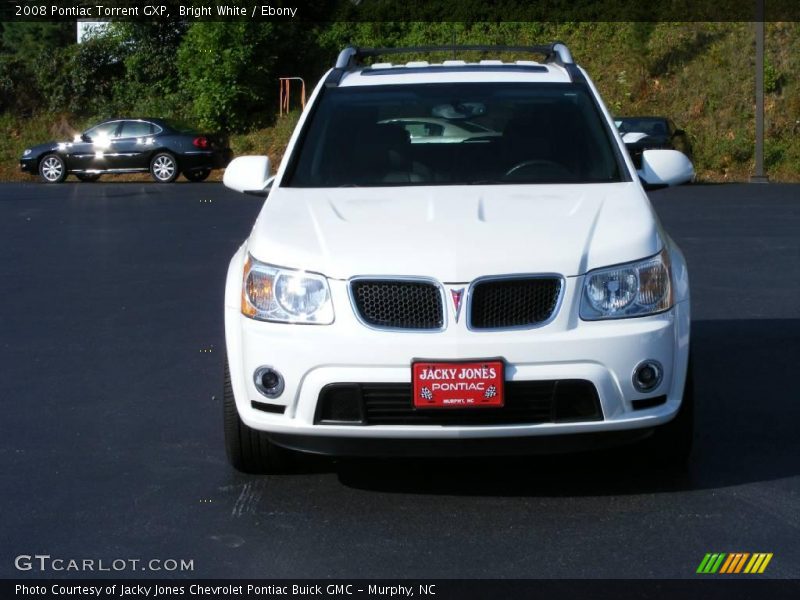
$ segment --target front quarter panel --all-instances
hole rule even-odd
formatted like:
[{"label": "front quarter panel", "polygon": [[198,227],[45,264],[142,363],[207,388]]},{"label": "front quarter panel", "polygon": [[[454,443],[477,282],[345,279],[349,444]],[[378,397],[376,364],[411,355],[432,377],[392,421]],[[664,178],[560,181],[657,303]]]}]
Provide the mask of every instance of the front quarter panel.
[{"label": "front quarter panel", "polygon": [[31,152],[26,156],[20,155],[19,163],[22,170],[34,174],[38,173],[38,165],[43,156],[52,152],[57,152],[63,156],[63,152],[59,152],[57,142],[48,142],[44,144],[40,144],[30,147]]},{"label": "front quarter panel", "polygon": [[684,254],[677,245],[670,237],[665,235],[665,245],[669,253],[672,269],[674,303],[689,302],[690,298],[689,277],[688,268]]},{"label": "front quarter panel", "polygon": [[243,352],[241,338],[240,309],[242,279],[244,264],[246,260],[246,244],[242,244],[230,261],[226,281],[224,304],[225,322],[225,339],[228,363],[231,374],[231,382],[233,390],[240,412],[247,406],[246,399],[246,391],[243,384],[244,378],[235,375],[243,372]]}]

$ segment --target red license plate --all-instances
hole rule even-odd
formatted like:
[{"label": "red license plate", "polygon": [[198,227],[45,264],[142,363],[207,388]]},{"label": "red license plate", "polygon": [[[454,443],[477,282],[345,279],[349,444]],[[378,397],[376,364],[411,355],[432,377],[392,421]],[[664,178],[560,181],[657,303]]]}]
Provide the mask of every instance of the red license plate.
[{"label": "red license plate", "polygon": [[413,400],[415,408],[463,408],[502,407],[504,403],[504,362],[497,360],[488,361],[454,361],[448,362],[416,361],[412,363]]}]

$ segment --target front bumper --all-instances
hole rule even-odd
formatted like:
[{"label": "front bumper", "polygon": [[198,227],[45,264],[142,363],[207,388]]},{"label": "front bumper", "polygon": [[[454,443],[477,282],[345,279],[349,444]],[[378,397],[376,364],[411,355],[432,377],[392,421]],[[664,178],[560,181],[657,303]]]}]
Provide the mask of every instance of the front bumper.
[{"label": "front bumper", "polygon": [[38,170],[37,159],[32,157],[30,158],[23,158],[19,160],[19,165],[20,171],[33,174],[36,174]]},{"label": "front bumper", "polygon": [[[330,326],[290,325],[259,322],[242,316],[233,298],[226,299],[226,339],[232,385],[239,414],[246,425],[267,432],[276,443],[310,451],[349,454],[383,454],[369,450],[395,440],[407,440],[409,449],[426,441],[438,445],[449,440],[460,455],[467,441],[504,440],[514,446],[512,438],[548,438],[556,448],[556,437],[571,436],[575,442],[609,432],[647,435],[652,429],[673,419],[680,406],[688,361],[690,315],[688,301],[677,303],[669,312],[647,317],[588,323],[576,317],[583,277],[568,278],[561,307],[555,319],[539,329],[512,331],[469,331],[463,319],[439,333],[398,333],[368,329],[357,320],[347,299],[347,281],[330,281],[336,321]],[[356,425],[314,424],[317,402],[322,388],[332,383],[408,383],[411,379],[411,360],[419,358],[449,360],[501,356],[506,362],[506,380],[516,381],[580,379],[592,382],[598,392],[603,420],[503,425]],[[631,380],[634,367],[645,359],[654,359],[664,367],[664,379],[657,388],[645,394],[636,391]],[[280,397],[270,400],[260,394],[253,383],[253,371],[266,364],[282,373],[286,386]],[[634,401],[666,395],[666,401],[650,408],[634,408]],[[283,410],[279,413],[253,409],[252,403],[268,403]]]},{"label": "front bumper", "polygon": [[646,439],[654,432],[652,428],[540,436],[491,437],[448,439],[437,438],[343,437],[278,433],[267,434],[271,441],[279,446],[307,453],[343,457],[405,458],[428,457],[470,457],[542,455],[577,452],[610,448],[633,443]]}]

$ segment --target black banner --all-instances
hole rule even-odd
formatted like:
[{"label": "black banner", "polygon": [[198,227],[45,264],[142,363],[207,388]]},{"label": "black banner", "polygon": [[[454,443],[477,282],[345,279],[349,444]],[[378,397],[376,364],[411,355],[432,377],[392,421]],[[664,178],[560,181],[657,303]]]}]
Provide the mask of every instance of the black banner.
[{"label": "black banner", "polygon": [[760,580],[718,576],[706,577],[699,575],[697,579],[675,580],[351,580],[338,579],[320,580],[98,580],[3,580],[0,595],[4,600],[15,598],[59,599],[96,598],[105,600],[135,598],[214,600],[233,598],[244,600],[327,598],[345,600],[427,598],[431,600],[456,600],[517,598],[568,599],[651,600],[701,597],[707,600],[729,600],[763,598],[778,600],[800,597],[800,580]]},{"label": "black banner", "polygon": [[[0,6],[0,20],[51,21],[83,19],[89,21],[128,20],[241,21],[245,20],[299,22],[366,21],[474,22],[529,21],[557,22],[660,21],[756,21],[759,0],[660,0],[656,3],[637,0],[500,0],[493,2],[481,0],[181,0],[3,0]],[[800,21],[800,2],[796,0],[764,0],[764,21]]]}]

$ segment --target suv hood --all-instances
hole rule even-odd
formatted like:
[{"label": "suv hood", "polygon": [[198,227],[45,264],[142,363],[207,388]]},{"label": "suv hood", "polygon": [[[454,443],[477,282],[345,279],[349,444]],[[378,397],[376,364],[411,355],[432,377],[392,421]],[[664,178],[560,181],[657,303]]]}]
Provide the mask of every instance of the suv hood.
[{"label": "suv hood", "polygon": [[591,269],[644,258],[661,250],[658,219],[637,183],[608,184],[469,186],[354,188],[274,188],[261,211],[248,242],[248,250],[256,259],[270,264],[321,273],[336,280],[361,275],[409,275],[433,277],[445,283],[465,283],[484,275],[524,273],[555,273],[567,276],[580,275]]}]

